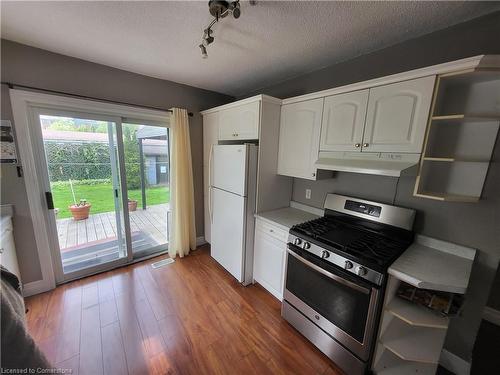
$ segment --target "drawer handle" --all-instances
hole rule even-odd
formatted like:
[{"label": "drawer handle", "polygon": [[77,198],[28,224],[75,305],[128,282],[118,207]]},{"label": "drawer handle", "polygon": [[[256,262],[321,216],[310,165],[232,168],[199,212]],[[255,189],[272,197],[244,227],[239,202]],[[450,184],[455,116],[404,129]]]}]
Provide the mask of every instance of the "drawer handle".
[{"label": "drawer handle", "polygon": [[363,146],[363,147],[367,147],[370,145],[368,143],[364,143]]},{"label": "drawer handle", "polygon": [[0,254],[3,254],[4,250],[4,248],[0,248]]}]

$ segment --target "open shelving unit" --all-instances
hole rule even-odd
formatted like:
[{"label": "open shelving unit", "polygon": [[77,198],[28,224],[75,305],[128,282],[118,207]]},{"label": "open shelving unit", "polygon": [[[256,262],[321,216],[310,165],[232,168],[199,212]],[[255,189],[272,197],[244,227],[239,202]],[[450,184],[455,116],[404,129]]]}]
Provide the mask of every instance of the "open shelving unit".
[{"label": "open shelving unit", "polygon": [[410,375],[435,374],[437,369],[449,324],[451,318],[398,296],[398,289],[402,283],[409,284],[413,287],[451,293],[463,294],[466,292],[476,250],[423,236],[417,235],[415,241],[391,266],[388,271],[389,276],[385,292],[383,306],[372,367],[373,372],[378,375]]},{"label": "open shelving unit", "polygon": [[432,311],[402,299],[395,294],[401,281],[390,275],[387,288],[377,346],[373,364],[373,368],[376,374],[434,374],[437,368],[439,358],[448,327],[448,318],[439,315]]},{"label": "open shelving unit", "polygon": [[487,69],[479,68],[443,74],[439,75],[436,84],[431,112],[425,138],[424,147],[413,196],[443,201],[477,202],[481,197],[483,187],[488,171],[500,124],[500,66],[493,69],[490,65]]}]

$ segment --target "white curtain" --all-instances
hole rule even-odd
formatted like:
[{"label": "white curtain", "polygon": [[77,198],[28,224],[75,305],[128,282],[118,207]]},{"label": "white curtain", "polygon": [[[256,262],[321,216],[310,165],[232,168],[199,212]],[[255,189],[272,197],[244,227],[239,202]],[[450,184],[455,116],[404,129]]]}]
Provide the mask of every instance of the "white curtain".
[{"label": "white curtain", "polygon": [[177,254],[181,257],[189,254],[190,250],[194,250],[196,246],[195,214],[193,177],[189,127],[188,114],[185,109],[173,108],[173,114],[171,120],[171,190],[172,227],[169,244],[169,254],[173,259]]}]

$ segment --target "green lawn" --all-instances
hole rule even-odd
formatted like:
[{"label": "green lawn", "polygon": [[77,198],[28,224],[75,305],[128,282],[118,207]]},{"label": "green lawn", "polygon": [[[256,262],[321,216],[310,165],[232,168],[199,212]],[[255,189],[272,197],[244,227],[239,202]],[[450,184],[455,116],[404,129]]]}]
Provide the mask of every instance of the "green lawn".
[{"label": "green lawn", "polygon": [[[106,183],[91,185],[80,185],[75,181],[74,186],[75,195],[78,202],[81,199],[85,199],[92,205],[91,210],[91,214],[114,211],[114,193],[112,185]],[[72,216],[67,206],[73,204],[73,197],[69,186],[52,186],[52,193],[55,207],[59,209],[58,218],[67,218]],[[146,189],[146,201],[148,206],[170,202],[170,194],[169,187],[163,186],[157,187],[150,187]],[[140,208],[142,203],[141,194],[141,189],[137,190],[129,190],[128,195],[129,199],[138,200],[138,208]]]}]

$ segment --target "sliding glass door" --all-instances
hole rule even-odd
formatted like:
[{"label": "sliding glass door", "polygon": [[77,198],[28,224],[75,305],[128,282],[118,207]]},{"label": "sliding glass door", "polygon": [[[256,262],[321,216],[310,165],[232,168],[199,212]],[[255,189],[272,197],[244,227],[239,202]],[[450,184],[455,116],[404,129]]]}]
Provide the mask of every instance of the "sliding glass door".
[{"label": "sliding glass door", "polygon": [[134,259],[166,250],[168,245],[169,200],[169,145],[168,128],[135,122],[116,117],[109,117],[80,113],[41,109],[36,111],[41,140],[39,154],[43,156],[39,162],[49,211],[47,217],[51,234],[50,239],[55,261],[56,278],[59,282],[80,277],[130,262]]},{"label": "sliding glass door", "polygon": [[124,151],[125,170],[128,202],[127,201],[129,223],[131,234],[131,246],[134,258],[139,258],[167,249],[168,243],[170,208],[170,188],[169,137],[168,128],[161,126],[157,126],[133,123],[123,123],[122,127]]}]

